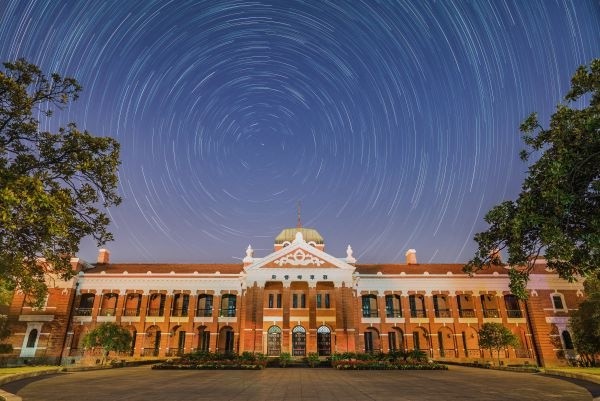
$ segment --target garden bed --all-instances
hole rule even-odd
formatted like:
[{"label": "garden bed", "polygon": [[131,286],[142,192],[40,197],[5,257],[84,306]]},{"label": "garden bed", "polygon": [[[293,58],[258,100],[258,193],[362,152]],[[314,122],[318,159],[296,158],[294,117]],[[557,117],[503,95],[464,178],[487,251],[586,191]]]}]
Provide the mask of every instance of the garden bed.
[{"label": "garden bed", "polygon": [[449,368],[445,365],[434,363],[395,363],[379,361],[337,361],[332,363],[334,368],[341,370],[446,370]]},{"label": "garden bed", "polygon": [[249,364],[227,364],[215,362],[215,363],[188,364],[170,363],[166,362],[153,365],[151,369],[176,370],[259,370],[263,368],[263,366],[255,364],[247,365]]}]

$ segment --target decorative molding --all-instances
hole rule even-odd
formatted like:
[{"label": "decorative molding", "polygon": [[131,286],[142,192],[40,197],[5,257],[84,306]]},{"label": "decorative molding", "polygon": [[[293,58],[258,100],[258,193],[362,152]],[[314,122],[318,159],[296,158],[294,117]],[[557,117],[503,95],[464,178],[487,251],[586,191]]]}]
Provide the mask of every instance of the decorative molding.
[{"label": "decorative molding", "polygon": [[300,249],[298,249],[292,254],[288,254],[283,257],[278,259],[273,262],[279,266],[282,266],[288,264],[296,266],[306,266],[311,264],[315,265],[319,267],[326,262],[322,260],[311,254]]},{"label": "decorative molding", "polygon": [[54,320],[54,315],[20,315],[19,317],[19,321],[26,322],[49,322]]}]

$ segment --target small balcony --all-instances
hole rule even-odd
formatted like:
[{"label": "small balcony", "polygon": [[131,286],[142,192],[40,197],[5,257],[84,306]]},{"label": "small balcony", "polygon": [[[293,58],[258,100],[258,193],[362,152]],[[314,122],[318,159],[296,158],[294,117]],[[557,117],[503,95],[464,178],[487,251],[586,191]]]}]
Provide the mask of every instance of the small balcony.
[{"label": "small balcony", "polygon": [[230,308],[226,308],[228,309],[221,309],[219,313],[219,316],[222,317],[236,317],[236,309]]},{"label": "small balcony", "polygon": [[523,314],[521,310],[507,310],[507,317],[510,318],[522,318],[523,316]]},{"label": "small balcony", "polygon": [[206,308],[202,309],[197,309],[196,314],[197,317],[212,317],[213,310],[211,309],[213,308]]},{"label": "small balcony", "polygon": [[75,312],[75,316],[91,316],[92,314],[92,308],[76,308]]},{"label": "small balcony", "polygon": [[178,356],[179,357],[184,355],[184,349],[182,348],[172,348],[174,349],[170,349],[167,351],[165,356],[170,357],[174,357]]},{"label": "small balcony", "polygon": [[101,308],[98,315],[101,316],[115,316],[116,314],[116,308]]},{"label": "small balcony", "polygon": [[485,309],[484,308],[483,313],[484,318],[500,318],[500,314],[498,310],[496,309]]},{"label": "small balcony", "polygon": [[425,318],[427,317],[426,310],[422,309],[411,309],[411,317],[414,318]]},{"label": "small balcony", "polygon": [[473,309],[460,309],[459,312],[459,316],[462,318],[476,318],[475,310]]},{"label": "small balcony", "polygon": [[140,312],[138,308],[125,308],[123,312],[123,316],[139,316]]},{"label": "small balcony", "polygon": [[402,318],[402,310],[400,309],[386,309],[386,317],[389,318]]},{"label": "small balcony", "polygon": [[176,308],[171,311],[171,316],[176,317],[187,317],[188,315],[188,309],[186,308]]},{"label": "small balcony", "polygon": [[160,308],[149,308],[148,311],[147,316],[163,316],[164,314],[164,310]]},{"label": "small balcony", "polygon": [[362,312],[362,316],[366,318],[375,318],[379,317],[379,314],[377,310],[363,309]]},{"label": "small balcony", "polygon": [[452,318],[452,314],[450,309],[436,309],[435,312],[435,317],[438,318]]},{"label": "small balcony", "polygon": [[141,356],[144,357],[157,357],[159,353],[159,349],[151,348],[143,348],[141,351]]}]

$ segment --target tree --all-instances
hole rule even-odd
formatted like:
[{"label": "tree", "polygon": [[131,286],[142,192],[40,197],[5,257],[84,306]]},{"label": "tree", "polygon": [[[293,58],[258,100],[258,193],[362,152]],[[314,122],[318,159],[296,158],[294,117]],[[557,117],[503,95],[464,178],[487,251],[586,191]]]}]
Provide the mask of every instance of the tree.
[{"label": "tree", "polygon": [[[547,129],[539,125],[536,113],[529,116],[520,127],[524,141],[529,149],[521,151],[521,160],[538,159],[528,168],[528,175],[522,185],[522,190],[516,201],[506,201],[492,208],[484,218],[490,226],[488,230],[474,235],[479,247],[475,256],[464,268],[465,272],[472,273],[498,262],[499,251],[507,249],[511,292],[522,298],[526,297],[526,285],[536,259],[544,253],[549,267],[555,270],[560,277],[571,281],[600,270],[600,58],[592,61],[590,67],[582,66],[578,68],[571,81],[571,88],[565,98],[565,104],[558,105]],[[589,100],[588,107],[578,107]]]},{"label": "tree", "polygon": [[506,327],[499,323],[484,323],[479,331],[479,345],[483,348],[489,349],[491,356],[494,349],[497,351],[498,365],[500,365],[500,350],[509,346],[519,346],[519,339]]},{"label": "tree", "polygon": [[[11,334],[8,317],[7,315],[0,315],[0,341],[1,341],[9,337]],[[13,349],[11,344],[4,343],[0,343],[0,354],[12,353]]]},{"label": "tree", "polygon": [[40,128],[49,125],[54,109],[62,109],[77,98],[81,88],[75,79],[62,77],[55,73],[47,76],[36,66],[21,59],[13,63],[3,63],[4,71],[0,71],[0,280],[4,287],[21,289],[39,303],[43,300],[46,293],[45,277],[50,273],[66,280],[72,276],[70,257],[78,252],[81,238],[91,236],[101,245],[113,237],[107,230],[109,220],[102,208],[120,204],[120,199],[117,193],[117,168],[119,164],[119,144],[111,137],[96,137],[85,131],[80,131],[74,123],[58,128],[55,134]]},{"label": "tree", "polygon": [[596,275],[587,278],[584,284],[587,299],[580,303],[578,309],[572,315],[569,322],[573,335],[573,343],[583,362],[586,366],[596,366],[596,358],[600,353],[600,276]]},{"label": "tree", "polygon": [[89,332],[84,336],[83,343],[84,347],[89,348],[94,348],[99,347],[103,349],[102,365],[111,351],[120,352],[126,352],[130,350],[133,338],[131,333],[126,329],[115,323],[108,322],[101,324]]}]

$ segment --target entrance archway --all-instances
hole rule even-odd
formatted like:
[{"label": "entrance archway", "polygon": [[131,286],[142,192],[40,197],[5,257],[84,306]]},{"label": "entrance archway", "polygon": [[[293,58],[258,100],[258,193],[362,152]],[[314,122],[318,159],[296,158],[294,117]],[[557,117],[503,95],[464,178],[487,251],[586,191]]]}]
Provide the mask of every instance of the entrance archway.
[{"label": "entrance archway", "polygon": [[267,340],[267,356],[276,356],[280,355],[281,351],[281,329],[277,326],[272,326],[268,329]]},{"label": "entrance archway", "polygon": [[218,351],[222,353],[233,353],[234,349],[234,331],[230,326],[226,326],[221,329],[219,333]]},{"label": "entrance archway", "polygon": [[331,353],[331,331],[329,327],[322,325],[317,330],[317,348],[319,356],[329,356]]}]

